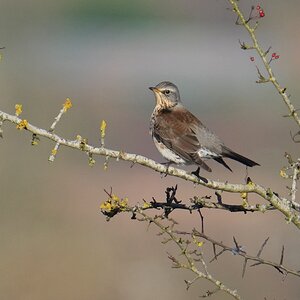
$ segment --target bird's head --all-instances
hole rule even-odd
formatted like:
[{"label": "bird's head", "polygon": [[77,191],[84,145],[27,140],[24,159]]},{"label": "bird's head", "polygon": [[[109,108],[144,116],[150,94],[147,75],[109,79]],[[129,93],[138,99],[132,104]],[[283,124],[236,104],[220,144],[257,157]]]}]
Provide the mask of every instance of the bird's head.
[{"label": "bird's head", "polygon": [[156,106],[160,106],[162,108],[168,109],[173,107],[177,105],[180,101],[180,96],[179,91],[176,85],[172,83],[167,81],[163,81],[155,86],[156,87],[149,87],[149,89],[153,91],[155,95],[156,102]]}]

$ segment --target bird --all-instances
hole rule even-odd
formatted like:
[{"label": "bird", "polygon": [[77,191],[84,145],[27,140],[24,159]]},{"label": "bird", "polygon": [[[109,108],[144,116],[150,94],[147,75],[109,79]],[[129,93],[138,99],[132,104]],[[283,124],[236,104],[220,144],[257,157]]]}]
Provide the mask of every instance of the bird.
[{"label": "bird", "polygon": [[179,91],[176,85],[168,81],[163,81],[153,87],[148,87],[155,95],[156,104],[150,119],[150,130],[155,146],[161,154],[168,162],[168,166],[173,163],[177,165],[198,165],[197,174],[201,168],[211,173],[212,169],[206,163],[206,159],[212,159],[219,163],[232,172],[232,170],[224,160],[224,158],[229,158],[249,167],[258,166],[260,165],[254,161],[239,154],[228,148],[218,136],[208,128],[193,114],[189,110],[185,108],[181,100]]}]

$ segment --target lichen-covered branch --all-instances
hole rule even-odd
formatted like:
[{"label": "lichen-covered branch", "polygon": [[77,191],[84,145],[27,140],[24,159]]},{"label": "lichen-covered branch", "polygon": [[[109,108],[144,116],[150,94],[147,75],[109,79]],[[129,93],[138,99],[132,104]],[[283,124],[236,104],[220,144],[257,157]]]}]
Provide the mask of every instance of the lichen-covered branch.
[{"label": "lichen-covered branch", "polygon": [[287,186],[287,187],[290,191],[291,200],[295,209],[299,211],[300,209],[300,205],[296,200],[297,188],[297,184],[300,178],[300,160],[299,158],[295,161],[290,154],[286,153],[285,154],[286,159],[287,157],[288,165],[284,167],[280,170],[280,174],[282,178],[291,180],[291,187]]},{"label": "lichen-covered branch", "polygon": [[67,110],[71,108],[72,107],[72,103],[70,99],[68,98],[67,98],[62,108],[57,116],[56,116],[54,121],[50,127],[49,132],[54,132],[55,128],[57,124],[60,120],[63,114],[67,112]]},{"label": "lichen-covered branch", "polygon": [[[249,46],[243,43],[240,47],[245,50],[252,49],[256,50],[262,61],[268,74],[268,78],[264,78],[258,70],[260,77],[259,83],[264,83],[271,82],[281,96],[281,97],[288,108],[289,112],[289,116],[293,118],[300,128],[300,119],[296,109],[290,100],[290,97],[287,91],[287,89],[282,87],[279,83],[275,76],[270,64],[272,60],[268,60],[267,56],[269,53],[270,48],[266,50],[263,49],[258,40],[255,33],[258,26],[258,21],[252,27],[251,22],[251,18],[246,18],[243,13],[240,9],[237,0],[228,0],[232,7],[233,12],[238,16],[238,24],[243,26],[248,32],[253,44]],[[264,16],[264,12],[261,16],[262,17]]]},{"label": "lichen-covered branch", "polygon": [[0,111],[0,121],[16,124],[18,129],[22,130],[26,130],[32,133],[35,138],[40,137],[44,137],[54,142],[55,142],[55,147],[52,151],[52,156],[56,157],[59,146],[65,146],[85,152],[89,157],[89,163],[92,156],[97,155],[103,156],[106,158],[114,158],[117,160],[129,161],[150,168],[155,171],[186,180],[196,184],[202,185],[211,189],[234,193],[241,193],[246,194],[250,193],[257,194],[271,204],[275,208],[285,215],[287,221],[292,223],[300,229],[300,218],[291,201],[279,196],[277,193],[268,188],[265,188],[249,180],[247,184],[237,184],[215,181],[208,179],[204,181],[182,169],[171,167],[167,167],[153,160],[137,154],[126,153],[122,150],[114,150],[103,147],[95,147],[87,143],[86,140],[79,136],[75,140],[71,140],[61,137],[53,132],[38,127],[16,116]]},{"label": "lichen-covered branch", "polygon": [[[122,212],[130,212],[134,215],[133,219],[136,219],[136,214],[138,213],[143,216],[145,220],[153,222],[151,217],[144,212],[147,210],[159,209],[161,208],[165,210],[159,217],[154,217],[155,221],[154,223],[160,228],[164,228],[169,230],[168,234],[179,235],[194,237],[200,237],[211,243],[213,246],[213,250],[214,256],[210,262],[214,261],[221,255],[226,252],[243,257],[244,261],[242,276],[243,278],[245,273],[247,264],[249,262],[255,262],[250,266],[267,265],[273,267],[282,274],[283,274],[284,278],[289,274],[300,277],[300,271],[291,269],[283,265],[284,251],[284,246],[282,251],[279,263],[261,258],[262,253],[269,240],[269,237],[262,243],[256,256],[250,255],[245,251],[243,250],[243,246],[239,245],[236,238],[233,238],[234,242],[234,247],[226,245],[222,242],[217,241],[204,233],[204,227],[203,216],[201,217],[202,221],[202,227],[201,231],[194,229],[190,232],[176,230],[172,227],[167,228],[162,225],[161,221],[169,218],[172,211],[176,209],[182,209],[187,211],[188,207],[190,212],[204,208],[191,205],[190,207],[180,203],[176,198],[177,187],[166,188],[166,198],[165,202],[157,202],[154,200],[150,202],[144,201],[143,205],[138,204],[133,207],[129,206],[127,198],[123,199],[110,192],[106,191],[108,198],[105,202],[101,204],[101,212],[109,219]],[[218,253],[217,251],[217,246],[221,249]]]},{"label": "lichen-covered branch", "polygon": [[292,182],[291,193],[291,197],[292,201],[296,201],[297,185],[298,179],[299,181],[300,167],[300,159],[298,159],[297,162],[294,163],[293,168]]},{"label": "lichen-covered branch", "polygon": [[[173,264],[173,268],[180,268],[189,270],[196,275],[193,280],[189,281],[186,280],[187,289],[199,279],[205,279],[217,287],[214,292],[210,292],[210,295],[218,291],[222,291],[230,295],[235,299],[241,299],[241,298],[237,291],[229,288],[223,283],[219,280],[213,277],[208,270],[206,262],[204,261],[201,249],[202,243],[197,241],[196,239],[193,240],[193,244],[196,245],[196,249],[191,249],[192,242],[189,240],[185,240],[181,238],[177,235],[173,229],[175,222],[170,225],[165,226],[161,223],[164,217],[158,216],[152,217],[148,215],[142,210],[137,207],[132,208],[127,209],[135,214],[135,218],[140,221],[145,221],[151,224],[155,224],[160,230],[160,235],[165,236],[163,243],[174,242],[180,251],[180,256],[185,258],[186,263],[180,262],[177,258],[172,255],[168,255]],[[203,270],[199,269],[197,262],[201,264]]]},{"label": "lichen-covered branch", "polygon": [[[201,220],[201,231],[194,229],[189,232],[183,231],[177,229],[178,223],[170,217],[171,211],[168,210],[171,204],[182,204],[175,198],[177,188],[166,188],[166,201],[158,207],[153,207],[153,202],[145,202],[133,206],[129,205],[127,198],[121,198],[112,192],[112,188],[109,192],[105,191],[109,198],[100,205],[101,212],[106,216],[108,220],[120,213],[130,213],[133,220],[146,221],[149,225],[153,224],[160,229],[158,235],[163,238],[162,243],[165,244],[172,242],[176,244],[180,251],[178,255],[175,256],[168,253],[168,257],[172,262],[174,268],[185,269],[192,271],[196,276],[191,280],[185,280],[187,289],[201,279],[205,279],[213,283],[217,287],[212,291],[208,291],[201,297],[205,298],[219,291],[223,291],[237,299],[241,299],[237,292],[229,288],[210,274],[208,266],[203,255],[203,246],[206,241],[212,244],[213,248],[213,257],[210,262],[217,260],[220,256],[226,252],[243,257],[244,261],[242,271],[242,277],[244,277],[247,266],[252,267],[260,265],[270,266],[274,268],[283,275],[284,280],[288,274],[300,277],[300,271],[288,268],[283,264],[284,256],[284,245],[282,248],[280,259],[278,263],[273,261],[267,260],[261,257],[262,253],[266,246],[269,238],[266,238],[261,245],[256,255],[250,255],[245,251],[243,246],[238,243],[237,239],[233,236],[234,246],[229,246],[212,238],[204,233],[204,218],[199,209]],[[150,216],[148,209],[158,209],[163,207],[164,211],[162,214]],[[186,261],[182,261],[183,256]],[[253,264],[249,265],[250,261]]]}]

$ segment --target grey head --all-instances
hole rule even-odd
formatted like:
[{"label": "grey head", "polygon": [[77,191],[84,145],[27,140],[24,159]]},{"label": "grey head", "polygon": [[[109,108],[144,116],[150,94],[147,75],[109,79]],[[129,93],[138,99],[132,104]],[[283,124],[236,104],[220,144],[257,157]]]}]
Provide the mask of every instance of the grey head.
[{"label": "grey head", "polygon": [[182,101],[180,99],[180,94],[178,89],[176,85],[168,81],[163,81],[158,84],[154,87],[150,87],[149,89],[153,91],[155,95],[156,101],[156,105],[161,107],[164,108],[171,108],[175,106]]}]

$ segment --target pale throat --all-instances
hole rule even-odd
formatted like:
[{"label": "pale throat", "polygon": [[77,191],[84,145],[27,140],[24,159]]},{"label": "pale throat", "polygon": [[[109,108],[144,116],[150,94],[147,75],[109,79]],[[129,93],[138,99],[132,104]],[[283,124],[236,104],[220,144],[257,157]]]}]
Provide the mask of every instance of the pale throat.
[{"label": "pale throat", "polygon": [[160,96],[162,95],[157,94],[155,95],[156,99],[156,107],[158,110],[165,109],[169,109],[174,107],[178,104],[177,103],[169,100],[165,97]]}]

